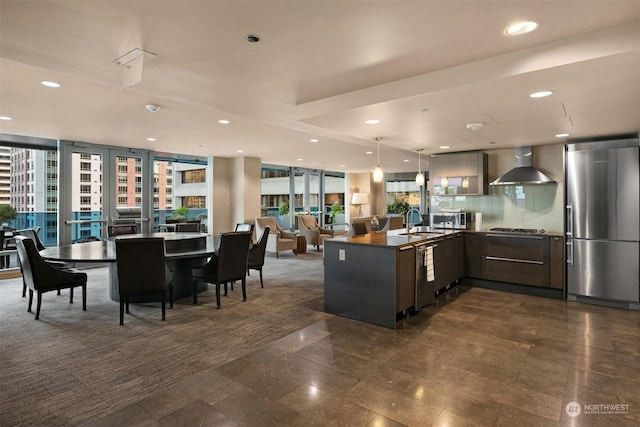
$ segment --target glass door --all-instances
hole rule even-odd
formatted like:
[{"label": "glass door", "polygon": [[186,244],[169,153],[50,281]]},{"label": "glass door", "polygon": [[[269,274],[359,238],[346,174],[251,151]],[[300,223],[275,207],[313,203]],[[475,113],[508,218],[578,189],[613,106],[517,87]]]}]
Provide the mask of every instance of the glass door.
[{"label": "glass door", "polygon": [[108,225],[116,223],[136,223],[138,231],[145,232],[149,230],[148,218],[152,187],[151,182],[151,173],[148,168],[150,152],[142,150],[127,150],[119,148],[69,142],[62,142],[60,147],[62,162],[60,188],[71,189],[60,193],[60,209],[61,217],[59,226],[60,244],[69,243],[79,243],[104,239]]}]

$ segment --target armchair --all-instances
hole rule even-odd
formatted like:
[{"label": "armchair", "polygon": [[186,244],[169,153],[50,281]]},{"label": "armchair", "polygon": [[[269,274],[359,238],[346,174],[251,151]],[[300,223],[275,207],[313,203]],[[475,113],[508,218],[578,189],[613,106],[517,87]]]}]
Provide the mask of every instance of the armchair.
[{"label": "armchair", "polygon": [[297,237],[295,233],[285,231],[279,228],[275,217],[259,217],[255,219],[256,227],[256,234],[261,235],[265,227],[269,226],[270,231],[267,240],[266,251],[275,253],[277,259],[279,251],[290,250],[295,251],[297,244]]},{"label": "armchair", "polygon": [[323,239],[334,237],[334,230],[325,229],[319,226],[314,216],[299,216],[300,234],[306,238],[307,243],[317,247],[318,252],[320,247],[323,243]]}]

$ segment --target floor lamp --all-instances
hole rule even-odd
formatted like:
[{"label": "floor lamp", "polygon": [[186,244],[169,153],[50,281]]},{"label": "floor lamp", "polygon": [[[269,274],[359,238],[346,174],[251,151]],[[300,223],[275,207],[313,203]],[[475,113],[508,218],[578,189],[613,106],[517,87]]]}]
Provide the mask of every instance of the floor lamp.
[{"label": "floor lamp", "polygon": [[368,193],[354,193],[352,197],[351,205],[357,205],[358,207],[358,216],[362,218],[362,211],[361,206],[365,204],[369,204],[369,202]]}]

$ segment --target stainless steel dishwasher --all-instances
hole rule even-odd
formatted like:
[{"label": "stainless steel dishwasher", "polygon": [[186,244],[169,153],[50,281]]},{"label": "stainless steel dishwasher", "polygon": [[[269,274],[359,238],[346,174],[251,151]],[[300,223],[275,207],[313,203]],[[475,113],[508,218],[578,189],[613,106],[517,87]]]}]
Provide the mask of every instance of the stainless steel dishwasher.
[{"label": "stainless steel dishwasher", "polygon": [[415,249],[416,257],[416,264],[415,296],[414,309],[417,311],[424,309],[427,305],[435,304],[435,276],[436,274],[434,260],[434,251],[437,246],[437,243],[425,243],[416,245]]}]

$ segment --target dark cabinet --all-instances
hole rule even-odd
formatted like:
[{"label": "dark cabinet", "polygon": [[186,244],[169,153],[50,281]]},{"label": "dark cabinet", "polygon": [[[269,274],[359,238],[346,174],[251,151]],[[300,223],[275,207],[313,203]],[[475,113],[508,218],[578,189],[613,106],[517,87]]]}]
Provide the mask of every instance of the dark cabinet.
[{"label": "dark cabinet", "polygon": [[482,251],[483,243],[483,234],[479,233],[465,232],[463,237],[464,241],[463,256],[463,275],[467,277],[482,279],[483,277],[483,255]]},{"label": "dark cabinet", "polygon": [[440,290],[459,279],[464,275],[463,266],[463,255],[464,242],[462,234],[457,234],[444,237],[435,243],[434,252],[435,290]]},{"label": "dark cabinet", "polygon": [[549,287],[549,271],[548,256],[548,241],[546,237],[538,235],[532,236],[505,234],[496,234],[486,233],[483,244],[484,262],[483,270],[484,278],[490,280],[543,287]]},{"label": "dark cabinet", "polygon": [[461,153],[439,154],[430,156],[430,187],[431,195],[435,196],[476,195],[484,195],[488,194],[488,175],[487,171],[488,157],[486,153],[482,152],[465,152]]},{"label": "dark cabinet", "polygon": [[549,239],[549,287],[557,289],[564,289],[565,277],[565,242],[563,236],[551,236]]}]

